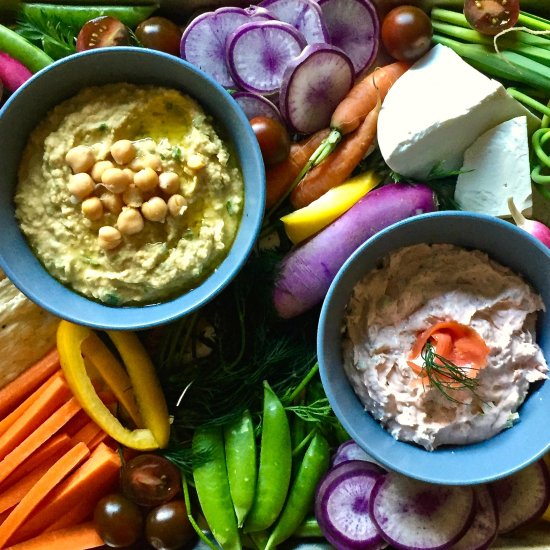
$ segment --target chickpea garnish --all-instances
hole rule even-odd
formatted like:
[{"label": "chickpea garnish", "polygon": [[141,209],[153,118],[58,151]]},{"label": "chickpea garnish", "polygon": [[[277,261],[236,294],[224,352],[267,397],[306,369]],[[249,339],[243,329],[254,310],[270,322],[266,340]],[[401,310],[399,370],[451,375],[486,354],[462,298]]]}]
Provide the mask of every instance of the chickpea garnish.
[{"label": "chickpea garnish", "polygon": [[114,167],[114,165],[111,161],[107,160],[103,160],[96,162],[93,166],[91,170],[91,175],[94,180],[99,183],[102,181],[101,179],[104,172],[108,169]]},{"label": "chickpea garnish", "polygon": [[136,150],[134,144],[130,140],[122,139],[124,140],[119,140],[113,143],[110,149],[111,154],[116,163],[120,165],[130,163],[134,159],[136,154]]},{"label": "chickpea garnish", "polygon": [[144,225],[144,221],[142,216],[138,210],[131,208],[125,207],[119,215],[117,221],[117,227],[122,234],[130,235],[138,233],[143,229]]},{"label": "chickpea garnish", "polygon": [[98,243],[100,247],[106,250],[110,250],[115,248],[119,246],[122,241],[122,236],[119,230],[114,227],[110,226],[104,226],[99,229],[98,234]]},{"label": "chickpea garnish", "polygon": [[122,197],[124,203],[128,206],[137,208],[143,204],[144,200],[142,193],[133,183],[123,192]]},{"label": "chickpea garnish", "polygon": [[89,174],[85,173],[78,173],[70,176],[68,187],[69,192],[76,198],[81,201],[87,197],[93,192],[95,188],[95,184],[93,180]]},{"label": "chickpea garnish", "polygon": [[65,156],[65,160],[75,174],[83,172],[86,172],[91,169],[95,162],[95,157],[93,152],[88,146],[80,145],[70,149]]},{"label": "chickpea garnish", "polygon": [[171,172],[164,172],[159,175],[159,186],[161,190],[168,194],[172,195],[176,193],[180,190],[180,182],[178,174]]},{"label": "chickpea garnish", "polygon": [[99,197],[105,209],[114,214],[117,215],[122,211],[123,205],[123,200],[120,195],[113,193],[109,191],[104,191]]},{"label": "chickpea garnish", "polygon": [[150,168],[156,171],[160,171],[162,169],[160,156],[152,153],[147,153],[141,157],[137,157],[130,162],[129,166],[132,170],[139,171],[145,168]]},{"label": "chickpea garnish", "polygon": [[94,221],[98,220],[103,216],[104,210],[103,205],[101,201],[98,197],[92,197],[86,199],[82,202],[81,209],[84,216],[90,220]]},{"label": "chickpea garnish", "polygon": [[141,211],[144,218],[150,221],[157,222],[162,222],[165,220],[168,210],[167,204],[162,198],[157,196],[150,199],[142,204]]},{"label": "chickpea garnish", "polygon": [[200,154],[196,153],[193,153],[188,157],[187,162],[187,167],[193,170],[199,170],[205,167],[206,166],[206,162],[204,157]]},{"label": "chickpea garnish", "polygon": [[174,217],[183,215],[187,208],[187,201],[182,195],[178,194],[173,194],[168,200],[167,206],[170,213]]},{"label": "chickpea garnish", "polygon": [[124,172],[121,168],[108,168],[102,175],[101,179],[104,186],[110,191],[114,193],[121,193],[125,191],[129,186],[132,182],[132,178],[128,172]]},{"label": "chickpea garnish", "polygon": [[134,183],[140,190],[145,192],[154,190],[158,186],[159,182],[159,176],[152,168],[148,167],[141,170],[135,174],[134,179]]}]

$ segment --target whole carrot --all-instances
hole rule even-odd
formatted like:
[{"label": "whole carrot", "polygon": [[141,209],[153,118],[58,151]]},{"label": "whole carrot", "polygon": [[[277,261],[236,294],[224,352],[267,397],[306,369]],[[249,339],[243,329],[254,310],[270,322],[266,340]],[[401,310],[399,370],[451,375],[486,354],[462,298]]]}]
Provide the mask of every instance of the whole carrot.
[{"label": "whole carrot", "polygon": [[290,199],[293,206],[297,209],[304,207],[320,197],[330,189],[342,183],[348,178],[364,156],[372,144],[376,135],[378,115],[380,110],[380,102],[363,120],[360,126],[353,132],[346,136],[336,151],[321,164],[312,169],[300,182],[292,193]]}]

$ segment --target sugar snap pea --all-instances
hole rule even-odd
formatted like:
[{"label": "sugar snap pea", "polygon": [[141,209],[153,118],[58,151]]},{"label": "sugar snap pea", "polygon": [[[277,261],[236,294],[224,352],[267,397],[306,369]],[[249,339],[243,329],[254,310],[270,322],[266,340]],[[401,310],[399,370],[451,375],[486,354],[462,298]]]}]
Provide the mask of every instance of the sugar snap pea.
[{"label": "sugar snap pea", "polygon": [[260,461],[258,473],[258,478],[254,502],[244,525],[244,532],[254,532],[264,530],[272,526],[283,507],[287,494],[290,481],[292,459],[291,440],[289,424],[287,416],[283,406],[268,384],[264,382],[264,395],[263,418],[260,452]]},{"label": "sugar snap pea", "polygon": [[249,411],[245,411],[243,414],[224,428],[225,451],[230,491],[239,526],[241,527],[252,505],[254,499],[256,480],[256,447],[253,420]]},{"label": "sugar snap pea", "polygon": [[12,57],[18,60],[32,72],[34,73],[42,69],[52,63],[53,59],[40,49],[12,30],[0,24],[0,50],[6,53]]},{"label": "sugar snap pea", "polygon": [[207,461],[193,468],[193,474],[195,486],[203,513],[214,537],[224,550],[240,550],[241,546],[237,523],[230,492],[225,455],[222,429],[217,427],[198,428],[194,433],[192,446],[194,454],[207,456]]},{"label": "sugar snap pea", "polygon": [[328,443],[323,435],[317,432],[308,447],[301,464],[291,489],[286,504],[268,540],[265,550],[270,550],[290,537],[300,525],[310,510],[314,498],[316,487],[329,465],[330,452]]}]

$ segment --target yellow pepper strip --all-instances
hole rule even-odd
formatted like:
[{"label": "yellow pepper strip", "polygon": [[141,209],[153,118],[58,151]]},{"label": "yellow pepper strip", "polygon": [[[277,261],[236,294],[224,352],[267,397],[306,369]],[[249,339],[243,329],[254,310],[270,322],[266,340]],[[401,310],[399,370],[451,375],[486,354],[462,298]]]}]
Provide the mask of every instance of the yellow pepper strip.
[{"label": "yellow pepper strip", "polygon": [[107,385],[113,392],[117,400],[132,420],[137,427],[143,427],[143,422],[132,387],[132,383],[126,372],[108,348],[94,332],[90,332],[90,334],[81,344],[81,351],[85,361],[89,361]]},{"label": "yellow pepper strip", "polygon": [[344,183],[331,189],[321,197],[305,207],[295,211],[281,218],[288,236],[293,243],[297,244],[318,232],[340,216],[357,202],[361,198],[380,183],[381,179],[380,175],[371,170],[360,174],[348,180]]},{"label": "yellow pepper strip", "polygon": [[[88,328],[73,324],[66,321],[60,321],[57,333],[57,343],[61,366],[68,384],[77,400],[89,416],[109,435],[124,446],[143,451],[157,449],[167,444],[169,432],[169,419],[166,404],[152,365],[137,337],[133,336],[140,346],[133,354],[121,353],[127,368],[129,377],[134,387],[135,396],[141,411],[145,428],[132,430],[125,428],[103,403],[97,394],[87,372],[81,350],[82,344],[93,332]],[[153,414],[147,414],[143,407],[160,406]],[[136,363],[128,364],[129,355]],[[123,339],[126,344],[134,339]],[[154,426],[150,424],[152,417]],[[143,398],[149,391],[151,396],[147,395]]]}]

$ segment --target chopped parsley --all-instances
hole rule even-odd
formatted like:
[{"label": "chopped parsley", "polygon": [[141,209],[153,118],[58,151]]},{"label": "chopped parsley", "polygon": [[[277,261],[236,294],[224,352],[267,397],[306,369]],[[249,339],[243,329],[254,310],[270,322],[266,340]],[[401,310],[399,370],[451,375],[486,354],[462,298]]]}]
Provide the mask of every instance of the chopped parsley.
[{"label": "chopped parsley", "polygon": [[189,228],[184,232],[183,237],[183,238],[187,240],[191,240],[194,239],[194,235],[195,236],[192,229]]},{"label": "chopped parsley", "polygon": [[182,153],[182,152],[179,146],[178,147],[177,145],[172,148],[172,157],[177,161],[181,161]]},{"label": "chopped parsley", "polygon": [[231,215],[235,215],[238,211],[238,209],[231,200],[228,200],[226,203],[226,209],[230,216]]},{"label": "chopped parsley", "polygon": [[107,123],[104,122],[100,124],[98,128],[99,130],[100,131],[104,133],[104,132],[108,131],[109,127],[108,127]]}]

